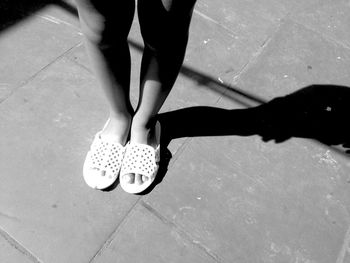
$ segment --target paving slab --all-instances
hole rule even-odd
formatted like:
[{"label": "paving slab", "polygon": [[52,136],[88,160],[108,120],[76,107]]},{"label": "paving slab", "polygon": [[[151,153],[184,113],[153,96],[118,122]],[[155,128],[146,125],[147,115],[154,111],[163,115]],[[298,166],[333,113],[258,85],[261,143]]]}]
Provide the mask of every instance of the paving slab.
[{"label": "paving slab", "polygon": [[196,138],[191,141],[158,187],[144,201],[173,223],[186,230],[192,238],[207,248],[223,262],[304,262],[336,262],[349,225],[349,217],[347,201],[338,199],[337,190],[344,192],[344,181],[348,180],[349,171],[348,160],[342,155],[338,155],[325,149],[318,145],[294,139],[282,144],[264,143],[259,136],[245,137],[224,137]]},{"label": "paving slab", "polygon": [[48,9],[41,9],[34,14],[26,17],[14,24],[5,28],[0,31],[0,53],[1,57],[0,68],[0,76],[1,80],[0,87],[0,101],[6,99],[18,87],[26,82],[38,72],[78,43],[82,41],[81,33],[74,27],[70,26],[69,23],[64,23],[60,20],[55,18],[54,14],[60,12],[53,7]]},{"label": "paving slab", "polygon": [[209,75],[229,83],[245,68],[247,64],[259,54],[266,44],[274,35],[283,21],[289,14],[318,2],[318,0],[312,1],[278,1],[274,0],[262,1],[246,1],[240,0],[232,1],[226,0],[224,1],[197,1],[195,9],[191,29],[190,40],[188,47],[188,56],[186,60],[191,66],[193,60],[197,69],[200,64],[199,69]]},{"label": "paving slab", "polygon": [[278,23],[271,23],[264,28],[247,30],[243,32],[237,32],[233,29],[224,27],[217,21],[202,13],[196,7],[191,24],[190,39],[187,50],[187,55],[185,59],[185,65],[199,72],[204,75],[214,79],[220,83],[230,83],[240,72],[249,62],[261,48],[265,41],[274,33],[274,29],[278,26]]},{"label": "paving slab", "polygon": [[96,89],[95,80],[88,71],[67,59],[63,58],[39,74],[36,78],[19,89],[9,98],[0,105],[1,132],[0,147],[0,168],[2,172],[0,207],[0,224],[5,231],[44,262],[88,262],[100,248],[117,227],[138,199],[138,197],[126,194],[118,188],[114,191],[108,192],[94,191],[86,186],[82,177],[82,165],[94,135],[103,125],[108,115],[106,104],[100,90]]},{"label": "paving slab", "polygon": [[215,21],[223,27],[226,28],[232,32],[241,34],[243,35],[250,34],[254,31],[258,32],[258,36],[252,36],[253,38],[261,36],[260,34],[269,27],[285,17],[292,14],[301,12],[301,11],[321,4],[324,0],[315,0],[307,1],[298,0],[294,1],[282,0],[283,1],[275,0],[266,0],[262,1],[254,0],[250,1],[238,0],[231,1],[227,0],[217,1],[204,0],[196,2],[196,10],[203,14],[203,16]]},{"label": "paving slab", "polygon": [[[144,201],[159,213],[184,230],[223,262],[345,262],[349,237],[349,157],[313,140],[294,138],[278,143],[273,141],[265,142],[258,132],[242,137],[238,131],[246,127],[234,129],[235,117],[238,125],[244,124],[250,129],[250,122],[242,117],[242,111],[233,111],[229,114],[218,115],[221,108],[242,110],[242,105],[231,99],[231,95],[228,91],[216,106],[220,109],[208,109],[204,110],[186,109],[181,117],[188,117],[183,122],[193,124],[194,131],[188,130],[188,136],[204,136],[205,132],[201,131],[201,127],[208,128],[211,137],[193,138],[186,146],[161,183]],[[286,19],[258,58],[246,68],[232,84],[242,91],[267,100],[288,94],[315,83],[334,84],[349,86],[350,81],[347,69],[349,52],[347,48],[322,36],[318,32]],[[229,123],[230,131],[216,129],[214,125],[221,121]],[[221,135],[237,135],[229,137],[214,137]],[[186,136],[185,130],[180,136]]]},{"label": "paving slab", "polygon": [[111,243],[91,262],[98,263],[103,263],[116,262],[120,263],[127,262],[169,262],[173,263],[178,262],[199,262],[212,263],[216,262],[203,248],[199,247],[182,232],[171,223],[165,220],[159,215],[155,214],[145,206],[137,205],[122,226]]},{"label": "paving slab", "polygon": [[[91,71],[83,45],[74,7],[56,1],[45,3],[38,1],[31,10],[26,10],[26,5],[17,7],[21,12],[21,22],[5,24],[0,32],[0,47],[2,51],[0,98],[1,139],[0,144],[0,167],[3,179],[0,188],[0,228],[28,252],[25,257],[0,235],[0,261],[24,262],[28,259],[46,262],[135,262],[146,261],[169,262],[348,262],[350,233],[349,156],[310,139],[291,137],[279,142],[267,141],[241,116],[245,107],[298,91],[310,84],[323,83],[349,86],[349,47],[347,16],[348,3],[344,0],[278,1],[206,1],[197,2],[191,27],[191,35],[185,63],[173,91],[161,112],[194,106],[215,106],[219,108],[187,108],[176,118],[176,114],[162,115],[175,134],[168,148],[176,155],[163,181],[141,203],[138,196],[127,195],[118,187],[111,192],[97,192],[86,187],[81,176],[82,164],[94,134],[107,118],[106,102]],[[130,36],[133,64],[139,64],[142,47],[136,18]],[[131,99],[136,104],[139,69],[136,65],[133,70]],[[218,130],[214,124],[221,121],[229,123],[229,130]],[[236,130],[231,125],[238,119],[243,128]],[[228,114],[221,109],[235,109]],[[242,129],[251,133],[242,136]],[[25,19],[27,12],[34,14]]]},{"label": "paving slab", "polygon": [[267,101],[273,98],[291,93],[309,85],[316,84],[350,85],[349,67],[350,55],[349,49],[337,43],[327,39],[318,33],[290,20],[286,20],[282,27],[264,50],[257,60],[248,67],[233,83],[235,85],[248,92],[264,98]]},{"label": "paving slab", "polygon": [[328,0],[321,3],[311,5],[307,8],[304,9],[299,12],[295,13],[290,16],[293,20],[306,26],[309,28],[314,30],[326,37],[330,38],[336,41],[340,44],[350,47],[350,37],[348,33],[350,29],[350,19],[349,15],[350,7],[348,1],[341,0],[333,1]]}]

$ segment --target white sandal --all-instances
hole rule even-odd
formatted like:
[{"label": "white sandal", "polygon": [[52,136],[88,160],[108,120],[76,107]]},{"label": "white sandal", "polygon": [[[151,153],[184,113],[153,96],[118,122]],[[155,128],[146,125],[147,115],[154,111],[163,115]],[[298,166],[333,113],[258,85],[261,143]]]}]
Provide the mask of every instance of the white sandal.
[{"label": "white sandal", "polygon": [[[124,157],[122,166],[120,174],[120,184],[123,190],[129,193],[135,194],[140,193],[147,189],[153,182],[157,174],[159,168],[160,156],[160,125],[157,121],[156,126],[155,135],[158,141],[156,149],[146,144],[134,143],[128,143],[126,147],[126,152]],[[134,183],[129,183],[124,176],[128,174],[139,174],[143,177],[148,178],[141,185]]]},{"label": "white sandal", "polygon": [[[84,164],[83,169],[83,176],[86,183],[92,188],[101,190],[106,188],[112,185],[118,178],[125,152],[125,147],[109,138],[101,136],[102,130],[96,134],[96,135],[92,143],[90,150],[87,154]],[[107,126],[108,120],[105,126]]]}]

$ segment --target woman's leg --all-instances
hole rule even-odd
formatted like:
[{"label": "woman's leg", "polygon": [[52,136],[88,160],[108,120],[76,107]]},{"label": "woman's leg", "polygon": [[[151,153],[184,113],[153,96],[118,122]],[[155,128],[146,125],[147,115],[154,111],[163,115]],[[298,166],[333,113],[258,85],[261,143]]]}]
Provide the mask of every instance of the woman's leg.
[{"label": "woman's leg", "polygon": [[[132,142],[142,143],[154,146],[156,139],[154,135],[154,118],[160,109],[168,95],[176,79],[184,59],[185,52],[188,39],[188,32],[194,4],[196,0],[138,0],[138,12],[141,31],[145,46],[141,65],[140,88],[140,95],[138,105],[132,122],[131,137]],[[141,175],[136,175],[128,174],[128,179],[129,183],[141,184],[146,178]]]},{"label": "woman's leg", "polygon": [[105,93],[110,109],[110,121],[104,130],[101,136],[114,136],[121,144],[125,144],[130,128],[131,119],[133,114],[133,110],[129,98],[130,74],[131,62],[129,48],[127,41],[127,37],[131,26],[135,10],[135,4],[134,0],[120,0],[116,1],[104,0],[76,0],[82,29],[85,36],[85,46],[98,81]]}]

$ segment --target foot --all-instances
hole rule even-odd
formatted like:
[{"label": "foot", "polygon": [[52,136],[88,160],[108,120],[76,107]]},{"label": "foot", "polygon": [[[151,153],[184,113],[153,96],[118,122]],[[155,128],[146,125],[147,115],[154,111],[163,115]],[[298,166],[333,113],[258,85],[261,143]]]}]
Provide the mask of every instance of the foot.
[{"label": "foot", "polygon": [[119,143],[124,146],[126,143],[129,135],[132,117],[131,119],[131,116],[121,116],[117,117],[113,116],[110,116],[109,120],[106,124],[101,133],[101,137],[103,138],[107,138]]},{"label": "foot", "polygon": [[[158,140],[157,135],[156,137],[155,127],[146,127],[148,126],[137,121],[133,121],[130,134],[131,134],[130,141],[132,143],[138,143],[148,145],[154,148],[156,148],[159,143]],[[148,177],[141,174],[127,174],[123,176],[123,178],[127,183],[132,184],[141,185],[146,182],[148,181]]]},{"label": "foot", "polygon": [[102,131],[97,134],[93,142],[85,160],[83,170],[83,175],[86,183],[91,187],[97,189],[103,189],[113,184],[118,177],[125,151],[124,145],[125,145],[129,134],[131,121],[131,117],[126,116],[120,118],[110,117]]}]

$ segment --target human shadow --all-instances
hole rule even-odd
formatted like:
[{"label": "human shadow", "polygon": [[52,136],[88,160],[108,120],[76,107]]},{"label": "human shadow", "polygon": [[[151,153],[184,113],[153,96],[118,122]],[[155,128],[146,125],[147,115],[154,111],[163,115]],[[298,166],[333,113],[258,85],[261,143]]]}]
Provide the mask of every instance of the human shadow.
[{"label": "human shadow", "polygon": [[162,172],[157,175],[156,180],[148,190],[147,193],[163,180],[172,154],[166,149],[172,139],[187,137],[220,136],[246,136],[259,135],[265,142],[273,140],[277,143],[281,143],[293,138],[303,138],[312,139],[331,147],[338,146],[335,150],[348,156],[350,152],[350,129],[347,124],[350,114],[350,88],[345,86],[329,85],[311,85],[283,97],[279,97],[258,106],[245,109],[227,109],[202,106],[185,108],[157,115],[162,127],[161,144],[165,152],[166,159],[160,166]]},{"label": "human shadow", "polygon": [[[327,85],[312,85],[286,96],[277,98],[267,102],[253,94],[249,94],[245,91],[218,82],[214,79],[184,65],[180,73],[187,77],[197,81],[200,86],[216,91],[225,96],[231,93],[235,96],[227,96],[232,100],[245,106],[251,106],[253,101],[262,105],[245,109],[227,109],[211,107],[191,107],[157,115],[162,126],[162,161],[155,185],[161,182],[166,172],[171,155],[167,147],[171,140],[183,137],[214,136],[243,136],[260,135],[263,141],[275,140],[279,144],[293,137],[312,139],[329,146],[346,155],[350,154],[350,148],[349,129],[346,122],[350,112],[350,88],[345,86]],[[77,17],[77,12],[74,6],[63,0],[5,0],[0,2],[0,32],[38,11],[49,4],[58,5]],[[129,41],[131,46],[141,51],[143,47],[135,42]],[[113,188],[119,183],[117,181]]]},{"label": "human shadow", "polygon": [[26,18],[54,1],[46,0],[5,0],[0,2],[0,31],[2,31]]},{"label": "human shadow", "polygon": [[163,143],[167,146],[172,139],[184,137],[213,136],[243,136],[260,135],[263,141],[275,140],[277,144],[283,142],[293,137],[313,139],[329,146],[342,145],[346,154],[350,154],[350,129],[347,125],[347,121],[350,115],[350,88],[345,86],[327,85],[311,85],[283,97],[279,97],[258,106],[245,109],[227,109],[211,107],[192,107],[159,114],[159,119],[163,128]]},{"label": "human shadow", "polygon": [[5,30],[27,18],[49,5],[55,5],[59,6],[65,10],[73,15],[78,16],[76,8],[68,2],[64,0],[2,0],[0,3],[0,33]]}]

